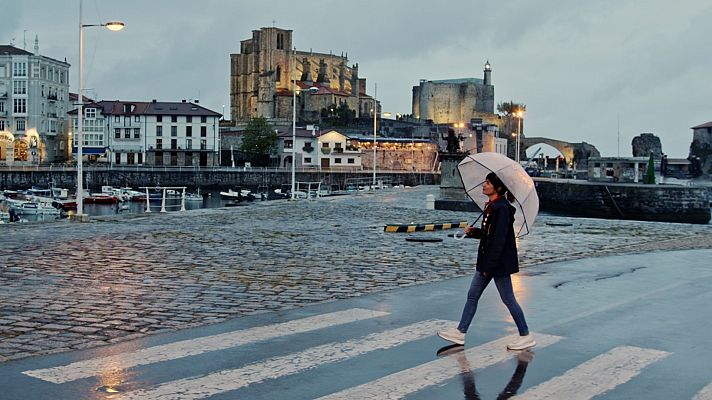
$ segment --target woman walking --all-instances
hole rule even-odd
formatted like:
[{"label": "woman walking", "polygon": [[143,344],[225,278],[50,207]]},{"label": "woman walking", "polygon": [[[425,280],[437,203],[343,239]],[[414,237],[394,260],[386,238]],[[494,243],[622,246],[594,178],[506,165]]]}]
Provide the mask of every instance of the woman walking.
[{"label": "woman walking", "polygon": [[480,239],[475,273],[470,286],[460,322],[458,326],[439,331],[438,335],[444,339],[457,344],[464,345],[466,333],[476,312],[479,299],[490,281],[494,280],[501,299],[510,312],[519,331],[519,338],[506,346],[511,350],[521,350],[533,347],[537,344],[529,331],[523,312],[514,295],[511,278],[511,274],[518,272],[518,258],[513,224],[515,209],[510,203],[514,201],[514,197],[495,173],[489,173],[482,187],[482,193],[487,196],[489,200],[485,205],[481,228],[467,227],[464,232],[468,236]]}]

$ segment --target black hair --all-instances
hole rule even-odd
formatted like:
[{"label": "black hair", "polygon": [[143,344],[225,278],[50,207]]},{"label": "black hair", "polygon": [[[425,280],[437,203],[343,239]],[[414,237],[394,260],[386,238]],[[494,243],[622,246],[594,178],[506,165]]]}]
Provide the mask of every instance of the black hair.
[{"label": "black hair", "polygon": [[490,182],[493,186],[498,195],[503,196],[511,203],[515,201],[515,197],[509,190],[499,177],[493,172],[491,172],[486,176],[486,180]]}]

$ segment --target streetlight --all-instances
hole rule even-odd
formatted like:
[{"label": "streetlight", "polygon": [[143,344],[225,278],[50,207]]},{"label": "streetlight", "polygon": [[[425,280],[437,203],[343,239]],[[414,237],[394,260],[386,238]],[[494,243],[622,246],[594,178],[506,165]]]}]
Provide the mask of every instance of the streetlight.
[{"label": "streetlight", "polygon": [[[293,101],[292,136],[292,152],[291,175],[291,188],[290,199],[296,199],[296,168],[295,170],[296,162],[296,94],[297,90],[296,79],[296,48],[294,48],[292,56],[293,66],[292,70],[293,80]],[[316,93],[320,88],[313,86],[306,89],[310,93]]]},{"label": "streetlight", "polygon": [[83,117],[83,59],[83,31],[85,27],[93,27],[98,26],[105,27],[112,31],[119,31],[124,28],[124,23],[117,21],[108,22],[103,24],[82,24],[82,9],[83,1],[80,0],[79,5],[79,78],[78,83],[79,87],[78,92],[78,111],[77,116],[78,120],[77,131],[74,138],[77,142],[77,212],[76,217],[78,221],[82,221],[85,217],[83,213]]},{"label": "streetlight", "polygon": [[524,116],[525,111],[520,108],[515,112],[515,116],[517,117],[518,126],[516,138],[516,147],[515,145],[516,150],[515,159],[518,164],[520,163],[520,147],[521,125],[521,121]]},{"label": "streetlight", "polygon": [[378,111],[377,102],[377,85],[378,84],[374,83],[374,102],[373,106],[374,110],[373,115],[373,175],[372,184],[374,191],[376,186],[376,151],[377,129],[377,115]]}]

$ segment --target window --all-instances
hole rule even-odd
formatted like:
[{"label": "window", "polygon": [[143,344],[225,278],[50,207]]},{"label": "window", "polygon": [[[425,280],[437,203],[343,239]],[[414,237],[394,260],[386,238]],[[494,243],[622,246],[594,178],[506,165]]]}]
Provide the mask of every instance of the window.
[{"label": "window", "polygon": [[176,123],[177,121],[177,116],[173,115],[175,116],[171,116],[171,122]]},{"label": "window", "polygon": [[86,108],[84,109],[85,115],[85,119],[95,119],[96,117],[96,108]]},{"label": "window", "polygon": [[27,76],[27,63],[25,62],[14,62],[13,65],[13,76],[16,77],[22,77]]},{"label": "window", "polygon": [[18,95],[23,95],[27,94],[27,81],[23,80],[17,80],[13,81],[13,94]]},{"label": "window", "polygon": [[14,109],[13,107],[13,112],[17,114],[24,114],[27,112],[26,105],[27,99],[21,98],[19,99],[13,99]]},{"label": "window", "polygon": [[138,116],[134,116],[134,122],[140,122],[140,116],[136,115]]},{"label": "window", "polygon": [[120,164],[121,162],[121,154],[119,153],[115,153],[115,164]]},{"label": "window", "polygon": [[135,128],[133,129],[134,135],[134,139],[140,139],[140,128]]},{"label": "window", "polygon": [[5,122],[4,120],[0,120],[0,131],[5,130]]},{"label": "window", "polygon": [[278,33],[276,39],[276,46],[278,50],[283,50],[284,48],[284,34],[282,33]]},{"label": "window", "polygon": [[310,158],[305,158],[304,161],[306,163],[311,163],[312,161],[312,159]]},{"label": "window", "polygon": [[279,83],[281,82],[281,66],[278,65],[276,69],[276,73],[275,80],[278,84]]},{"label": "window", "polygon": [[192,123],[192,116],[186,116],[186,123]]},{"label": "window", "polygon": [[207,137],[207,127],[203,126],[201,126],[201,137]]},{"label": "window", "polygon": [[124,138],[126,139],[130,139],[131,137],[131,128],[125,128],[124,131]]},{"label": "window", "polygon": [[115,128],[114,133],[115,131],[115,139],[120,139],[121,137],[121,129],[119,128]]},{"label": "window", "polygon": [[161,135],[162,137],[162,126],[156,126],[156,136],[160,137]]},{"label": "window", "polygon": [[205,116],[201,116],[201,123],[206,123],[207,121],[207,117]]},{"label": "window", "polygon": [[156,117],[156,121],[158,122],[162,122],[162,115],[157,115]]},{"label": "window", "polygon": [[25,129],[25,120],[23,119],[16,119],[16,131],[24,131]]},{"label": "window", "polygon": [[335,164],[340,164],[342,163],[342,159],[340,158],[335,158],[334,161]]},{"label": "window", "polygon": [[120,116],[116,115],[114,118],[114,122],[117,123],[121,122],[120,121]]},{"label": "window", "polygon": [[132,165],[135,163],[135,154],[133,153],[127,153],[127,164]]},{"label": "window", "polygon": [[186,126],[186,137],[192,137],[192,126]]},{"label": "window", "polygon": [[192,149],[192,139],[186,139],[186,149],[188,150]]},{"label": "window", "polygon": [[201,150],[207,150],[207,141],[203,139],[201,141],[200,147],[201,145]]},{"label": "window", "polygon": [[143,162],[143,153],[138,153],[138,159],[137,163],[140,164],[144,163]]},{"label": "window", "polygon": [[171,126],[171,136],[177,136],[177,126]]},{"label": "window", "polygon": [[284,141],[284,148],[289,148],[290,150],[293,146],[293,143],[291,139],[289,139]]},{"label": "window", "polygon": [[162,139],[156,139],[156,149],[162,149]]},{"label": "window", "polygon": [[171,139],[171,149],[175,150],[176,148],[177,150],[177,139]]},{"label": "window", "polygon": [[163,165],[163,152],[156,152],[155,155],[155,165]]},{"label": "window", "polygon": [[4,112],[5,110],[5,103],[1,101],[0,102],[0,112]]},{"label": "window", "polygon": [[347,161],[348,164],[355,164],[355,160],[352,158],[348,158]]}]

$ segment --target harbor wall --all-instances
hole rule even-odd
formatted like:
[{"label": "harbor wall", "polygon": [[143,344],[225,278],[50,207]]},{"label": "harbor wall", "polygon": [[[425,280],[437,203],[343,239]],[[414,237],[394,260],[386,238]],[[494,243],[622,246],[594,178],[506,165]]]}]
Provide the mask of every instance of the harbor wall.
[{"label": "harbor wall", "polygon": [[[204,190],[234,188],[238,187],[256,189],[261,186],[271,188],[278,188],[283,184],[291,184],[291,171],[262,169],[258,170],[245,170],[241,168],[191,169],[129,169],[85,168],[83,172],[86,187],[92,190],[97,190],[104,185],[119,187],[126,186],[137,188],[143,186],[186,186],[190,188],[200,188]],[[0,189],[25,189],[35,185],[47,187],[51,182],[55,187],[75,189],[77,174],[74,169],[58,170],[47,170],[28,170],[0,171]],[[348,180],[359,179],[370,182],[372,172],[363,171],[353,172],[339,171],[321,172],[317,171],[309,172],[296,172],[296,182],[320,182],[343,190]],[[394,185],[400,184],[410,186],[440,184],[440,173],[384,172],[378,170],[376,179]]]},{"label": "harbor wall", "polygon": [[[621,184],[544,178],[533,178],[540,201],[540,210],[570,216],[651,221],[708,224],[711,218],[710,207],[711,194],[709,188],[704,187],[669,185]],[[457,167],[462,155],[453,157],[442,156],[440,198],[435,201],[435,209],[442,209],[468,211],[480,211],[465,194]]]}]

